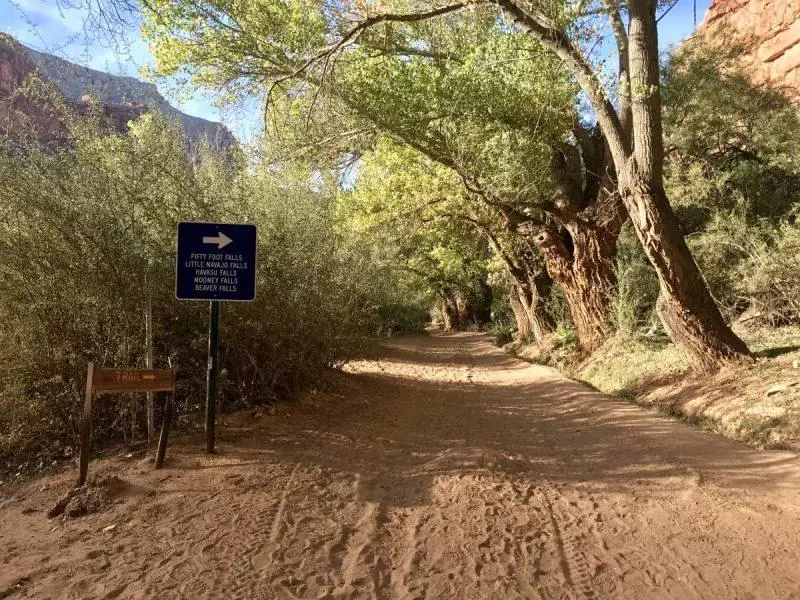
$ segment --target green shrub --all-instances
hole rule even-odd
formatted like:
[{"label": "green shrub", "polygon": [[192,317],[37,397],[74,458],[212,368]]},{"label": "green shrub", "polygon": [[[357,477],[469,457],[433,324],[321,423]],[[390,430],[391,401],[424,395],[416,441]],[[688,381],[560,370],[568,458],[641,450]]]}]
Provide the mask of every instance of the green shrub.
[{"label": "green shrub", "polygon": [[763,242],[751,251],[737,269],[738,276],[736,288],[741,295],[747,297],[753,305],[754,311],[763,315],[774,324],[796,323],[800,322],[800,225],[788,223],[781,224],[768,241]]},{"label": "green shrub", "polygon": [[611,320],[617,334],[624,337],[633,336],[645,330],[650,330],[660,325],[655,313],[655,305],[659,291],[659,287],[657,277],[644,252],[631,226],[627,224],[619,238],[616,271],[618,284],[617,289],[612,292]]},{"label": "green shrub", "polygon": [[485,329],[494,344],[501,347],[512,342],[514,338],[513,333],[514,335],[515,328],[508,324],[494,322]]},{"label": "green shrub", "polygon": [[[384,293],[393,287],[391,271],[373,262],[371,251],[336,233],[334,194],[312,189],[307,180],[266,165],[249,164],[235,151],[219,157],[206,147],[190,148],[176,128],[157,115],[143,116],[124,136],[105,133],[101,118],[68,116],[68,145],[46,149],[29,139],[0,142],[0,197],[4,198],[0,226],[0,456],[10,457],[59,444],[69,445],[77,438],[87,362],[109,367],[143,367],[145,312],[148,294],[152,294],[155,366],[177,368],[180,411],[201,406],[205,384],[208,305],[177,301],[174,296],[174,240],[178,221],[247,222],[258,226],[257,301],[222,305],[220,406],[225,410],[288,395],[319,380],[321,372],[361,352],[376,334],[419,326],[424,317],[418,306],[408,307]],[[104,396],[95,419],[97,435],[117,435],[131,416],[124,411],[131,398]]]}]

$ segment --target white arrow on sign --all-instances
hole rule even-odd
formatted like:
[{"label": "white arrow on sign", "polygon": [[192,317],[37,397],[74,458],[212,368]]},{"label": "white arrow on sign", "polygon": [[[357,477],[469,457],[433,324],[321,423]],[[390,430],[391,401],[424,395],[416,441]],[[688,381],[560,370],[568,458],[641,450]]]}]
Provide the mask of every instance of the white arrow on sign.
[{"label": "white arrow on sign", "polygon": [[219,250],[230,244],[233,240],[220,231],[217,237],[207,236],[203,236],[203,244],[216,244]]}]

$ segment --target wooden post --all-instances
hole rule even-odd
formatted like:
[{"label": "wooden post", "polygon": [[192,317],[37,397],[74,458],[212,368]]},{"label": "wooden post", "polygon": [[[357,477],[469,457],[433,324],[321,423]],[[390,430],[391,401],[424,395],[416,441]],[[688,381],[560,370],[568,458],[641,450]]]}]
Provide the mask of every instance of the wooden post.
[{"label": "wooden post", "polygon": [[173,390],[168,397],[158,445],[155,463],[155,468],[159,469],[163,466],[171,423],[173,417],[174,405],[174,373],[173,375]]},{"label": "wooden post", "polygon": [[219,301],[210,301],[210,308],[209,337],[207,372],[206,409],[206,422],[205,426],[206,442],[206,453],[215,453],[215,430],[216,396],[218,372],[219,340]]},{"label": "wooden post", "polygon": [[77,481],[77,487],[83,486],[87,479],[89,457],[91,446],[92,413],[95,395],[108,394],[150,392],[169,392],[156,458],[156,468],[160,468],[164,461],[169,432],[174,412],[174,403],[176,387],[176,373],[173,369],[149,370],[95,368],[93,363],[89,363],[87,372],[86,395],[80,442],[79,473]]},{"label": "wooden post", "polygon": [[[145,319],[145,365],[146,369],[153,369],[153,334],[152,311],[152,292],[149,280],[146,280],[147,290],[147,297]],[[154,392],[147,392],[146,406],[147,414],[147,431],[148,443],[152,444],[155,439],[154,406]]]},{"label": "wooden post", "polygon": [[88,365],[83,419],[81,432],[79,466],[79,474],[76,487],[80,487],[84,485],[86,481],[88,470],[88,465],[91,441],[92,412],[94,391],[93,387],[94,371],[94,365],[91,361]]},{"label": "wooden post", "polygon": [[137,399],[132,397],[130,404],[131,409],[130,436],[130,445],[133,446],[136,441],[136,419]]}]

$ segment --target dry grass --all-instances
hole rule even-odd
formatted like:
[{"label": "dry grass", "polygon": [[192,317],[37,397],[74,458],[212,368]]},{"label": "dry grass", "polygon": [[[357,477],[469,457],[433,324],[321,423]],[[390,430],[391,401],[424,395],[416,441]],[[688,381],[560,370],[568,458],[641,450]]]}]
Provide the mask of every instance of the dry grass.
[{"label": "dry grass", "polygon": [[[556,365],[573,378],[583,381],[606,393],[617,395],[670,416],[747,443],[753,447],[775,449],[779,448],[800,449],[800,326],[738,331],[759,359],[752,366],[729,368],[712,375],[699,375],[691,371],[683,357],[672,344],[665,341],[622,338],[613,339],[587,359],[572,363],[564,361]],[[515,350],[519,356],[527,358],[537,351],[523,348]]]}]

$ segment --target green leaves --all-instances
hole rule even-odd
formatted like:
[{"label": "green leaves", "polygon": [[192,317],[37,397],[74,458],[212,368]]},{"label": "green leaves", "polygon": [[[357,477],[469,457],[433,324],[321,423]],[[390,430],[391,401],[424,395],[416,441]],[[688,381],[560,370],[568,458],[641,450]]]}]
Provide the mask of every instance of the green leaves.
[{"label": "green leaves", "polygon": [[[458,167],[495,194],[514,202],[538,204],[548,193],[549,142],[567,138],[574,117],[576,88],[559,61],[506,21],[493,5],[476,3],[469,9],[418,22],[386,22],[350,36],[353,24],[377,14],[376,6],[354,2],[313,2],[301,0],[267,0],[223,3],[189,0],[159,0],[148,14],[144,34],[154,47],[159,71],[168,75],[182,69],[196,85],[225,89],[233,101],[242,94],[269,93],[272,111],[267,121],[269,147],[281,146],[284,154],[308,153],[310,145],[317,145],[316,156],[351,156],[368,149],[375,136],[345,134],[370,130],[390,135],[451,168]],[[430,8],[425,2],[383,2],[379,10],[402,14]],[[560,14],[564,7],[557,2],[546,10]]]},{"label": "green leaves", "polygon": [[[324,368],[341,364],[387,328],[385,320],[411,327],[420,320],[419,305],[382,257],[386,249],[374,243],[357,243],[338,222],[333,191],[323,177],[311,177],[308,170],[280,168],[252,159],[245,163],[237,153],[217,155],[206,145],[190,147],[175,125],[152,113],[131,124],[128,135],[108,134],[98,113],[86,117],[66,116],[69,145],[45,149],[34,143],[0,141],[0,194],[5,199],[0,214],[0,359],[0,453],[57,437],[68,443],[79,422],[82,379],[89,359],[106,366],[142,367],[145,298],[152,291],[155,327],[155,365],[172,364],[182,374],[179,401],[191,407],[204,386],[206,311],[203,305],[174,299],[174,241],[178,221],[246,222],[258,225],[259,254],[256,302],[226,306],[223,313],[222,362],[229,375],[222,389],[223,406],[230,407],[287,395],[313,383]],[[114,435],[121,402],[104,402],[97,422],[99,431]],[[12,427],[22,438],[8,437]]]},{"label": "green leaves", "polygon": [[157,72],[163,76],[183,72],[194,85],[218,88],[224,87],[233,92],[254,90],[268,78],[282,75],[300,57],[325,43],[327,21],[323,6],[311,0],[239,0],[232,2],[195,2],[191,0],[153,0],[141,6],[144,19],[142,32],[156,61]]}]

